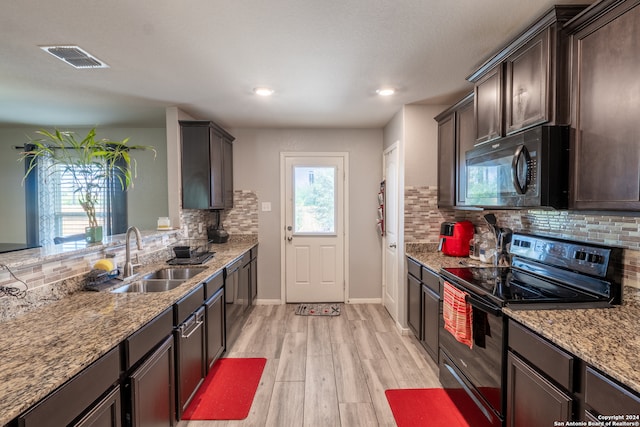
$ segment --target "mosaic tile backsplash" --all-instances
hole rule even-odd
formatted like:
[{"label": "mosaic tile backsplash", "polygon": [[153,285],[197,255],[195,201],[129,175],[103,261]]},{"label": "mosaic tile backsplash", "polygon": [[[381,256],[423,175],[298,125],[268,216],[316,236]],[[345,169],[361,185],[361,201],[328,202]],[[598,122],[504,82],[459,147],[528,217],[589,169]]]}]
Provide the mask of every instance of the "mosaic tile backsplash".
[{"label": "mosaic tile backsplash", "polygon": [[524,210],[467,211],[437,208],[437,186],[426,187],[405,187],[405,226],[404,237],[406,242],[437,243],[439,236],[441,223],[445,221],[469,220],[477,227],[484,223],[482,216],[490,212],[496,216],[498,225],[521,231],[595,243],[624,248],[623,262],[624,284],[640,288],[640,217],[587,213],[581,212],[532,209]]},{"label": "mosaic tile backsplash", "polygon": [[[234,206],[232,210],[219,211],[220,217],[220,222],[223,227],[230,235],[237,234],[258,234],[258,198],[255,192],[246,190],[234,190]],[[194,239],[203,239],[207,238],[206,231],[207,227],[216,225],[218,211],[194,210],[186,209],[181,211],[181,219],[183,233],[186,237]],[[202,225],[202,232],[199,231],[201,223]]]}]

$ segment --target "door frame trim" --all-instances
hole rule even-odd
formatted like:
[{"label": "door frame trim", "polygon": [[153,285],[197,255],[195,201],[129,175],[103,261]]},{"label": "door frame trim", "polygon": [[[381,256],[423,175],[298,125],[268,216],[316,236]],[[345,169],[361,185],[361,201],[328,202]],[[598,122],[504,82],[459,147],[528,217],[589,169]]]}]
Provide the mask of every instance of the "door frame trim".
[{"label": "door frame trim", "polygon": [[280,152],[280,256],[281,264],[280,268],[281,288],[281,299],[282,303],[286,303],[286,251],[285,243],[286,239],[286,223],[285,219],[286,211],[286,197],[285,193],[286,177],[286,159],[290,157],[341,157],[343,161],[344,187],[343,192],[343,212],[344,234],[343,238],[344,246],[344,264],[343,269],[344,285],[343,302],[349,303],[349,293],[350,285],[349,273],[350,269],[349,256],[349,199],[349,152]]},{"label": "door frame trim", "polygon": [[[401,204],[399,183],[400,179],[400,141],[396,140],[395,142],[383,150],[382,161],[382,170],[383,178],[386,182],[386,158],[387,154],[395,149],[397,158],[396,159],[398,168],[397,177],[398,188],[394,189],[396,193],[398,212],[395,212],[397,229],[395,230],[397,238],[396,263],[396,273],[402,269],[399,262],[400,256],[404,257],[404,252],[400,247],[400,206],[404,206],[403,201]],[[386,261],[385,248],[387,244],[386,232],[381,238],[382,246],[381,254],[382,274],[381,305],[385,306],[385,293],[387,285],[386,280]],[[396,274],[396,296],[395,307],[396,323],[399,316],[400,304],[400,289],[403,283]],[[386,215],[385,217],[385,231],[386,229]],[[387,206],[384,207],[386,211]]]}]

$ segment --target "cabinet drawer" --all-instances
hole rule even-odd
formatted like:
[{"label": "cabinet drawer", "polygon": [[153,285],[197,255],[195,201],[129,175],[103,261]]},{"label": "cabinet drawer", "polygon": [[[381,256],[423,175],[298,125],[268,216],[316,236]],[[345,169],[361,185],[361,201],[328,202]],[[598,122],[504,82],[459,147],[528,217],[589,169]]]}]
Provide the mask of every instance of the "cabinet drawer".
[{"label": "cabinet drawer", "polygon": [[170,307],[129,337],[124,342],[124,356],[125,370],[128,370],[172,332],[173,326],[173,316],[172,310]]},{"label": "cabinet drawer", "polygon": [[408,273],[417,278],[420,280],[422,279],[421,270],[421,265],[418,263],[409,258],[407,258],[407,265]]},{"label": "cabinet drawer", "polygon": [[568,353],[522,326],[511,320],[509,322],[509,347],[543,372],[552,379],[569,391],[573,391],[574,377],[574,357]]},{"label": "cabinet drawer", "polygon": [[204,295],[204,300],[206,301],[218,291],[224,284],[224,279],[223,270],[220,270],[219,272],[212,276],[207,279],[204,283],[205,292]]},{"label": "cabinet drawer", "polygon": [[66,426],[79,416],[113,385],[118,381],[120,372],[120,355],[117,346],[92,364],[25,413],[18,420],[20,427],[27,427]]},{"label": "cabinet drawer", "polygon": [[585,403],[601,415],[640,415],[640,397],[627,390],[622,386],[598,372],[590,367],[586,367],[585,390]]},{"label": "cabinet drawer", "polygon": [[251,251],[246,251],[242,256],[242,263],[241,265],[243,266],[247,264],[251,261]]},{"label": "cabinet drawer", "polygon": [[256,246],[250,250],[251,254],[251,259],[253,259],[257,258],[258,252],[258,247]]},{"label": "cabinet drawer", "polygon": [[204,300],[204,286],[201,284],[187,295],[174,304],[174,325],[178,325],[180,324],[203,304]]},{"label": "cabinet drawer", "polygon": [[439,275],[435,273],[426,267],[422,266],[422,279],[423,283],[439,296],[440,294],[439,286],[440,284],[440,279]]}]

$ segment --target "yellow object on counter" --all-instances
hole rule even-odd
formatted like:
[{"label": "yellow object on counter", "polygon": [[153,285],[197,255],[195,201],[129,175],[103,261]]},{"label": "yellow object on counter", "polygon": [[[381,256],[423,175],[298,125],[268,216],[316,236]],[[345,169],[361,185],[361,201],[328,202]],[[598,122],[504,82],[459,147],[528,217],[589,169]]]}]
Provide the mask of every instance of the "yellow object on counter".
[{"label": "yellow object on counter", "polygon": [[101,259],[94,264],[93,268],[96,269],[111,272],[115,267],[112,261],[108,259]]}]

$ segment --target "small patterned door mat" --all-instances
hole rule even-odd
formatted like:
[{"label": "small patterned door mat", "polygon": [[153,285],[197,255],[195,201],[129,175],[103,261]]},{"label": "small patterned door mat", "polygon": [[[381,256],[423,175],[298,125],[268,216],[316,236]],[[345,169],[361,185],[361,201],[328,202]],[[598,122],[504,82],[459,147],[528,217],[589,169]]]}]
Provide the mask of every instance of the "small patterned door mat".
[{"label": "small patterned door mat", "polygon": [[341,304],[299,304],[296,308],[295,315],[311,316],[315,315],[328,316],[336,316],[340,315],[341,309]]}]

